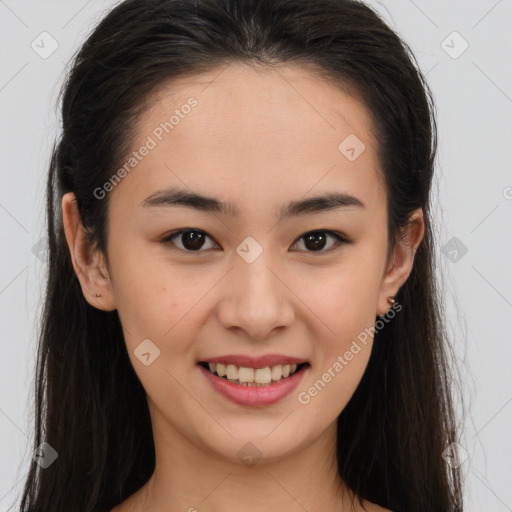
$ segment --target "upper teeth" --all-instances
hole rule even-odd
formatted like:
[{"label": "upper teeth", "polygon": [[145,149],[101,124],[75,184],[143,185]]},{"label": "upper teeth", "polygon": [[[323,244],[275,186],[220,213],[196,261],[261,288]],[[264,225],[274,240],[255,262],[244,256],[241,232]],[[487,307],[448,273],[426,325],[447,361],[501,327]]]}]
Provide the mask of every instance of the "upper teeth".
[{"label": "upper teeth", "polygon": [[225,376],[228,380],[235,381],[242,383],[249,383],[268,384],[272,381],[278,381],[282,378],[286,378],[297,370],[297,364],[292,364],[269,366],[262,368],[239,367],[232,364],[225,365],[220,363],[208,363],[210,372],[216,373],[221,377]]}]

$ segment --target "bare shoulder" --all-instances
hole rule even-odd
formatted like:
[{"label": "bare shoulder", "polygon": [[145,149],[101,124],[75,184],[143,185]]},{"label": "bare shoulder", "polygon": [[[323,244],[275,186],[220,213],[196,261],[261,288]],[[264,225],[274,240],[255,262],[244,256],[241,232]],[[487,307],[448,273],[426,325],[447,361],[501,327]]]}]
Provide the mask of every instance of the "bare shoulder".
[{"label": "bare shoulder", "polygon": [[394,512],[391,510],[383,507],[374,503],[364,500],[364,502],[363,503],[367,511],[368,512]]},{"label": "bare shoulder", "polygon": [[135,504],[132,496],[127,499],[113,508],[112,508],[110,512],[133,512],[135,509]]},{"label": "bare shoulder", "polygon": [[126,502],[124,502],[120,504],[111,509],[110,512],[128,512],[129,510],[126,505]]},{"label": "bare shoulder", "polygon": [[148,498],[147,497],[147,490],[148,482],[139,489],[132,494],[119,504],[110,510],[110,512],[138,512],[144,509],[144,497]]},{"label": "bare shoulder", "polygon": [[[135,498],[137,493],[136,493],[118,505],[113,508],[110,512],[133,512],[136,510],[135,505]],[[394,512],[391,510],[369,501],[365,500],[364,499],[363,504],[365,508],[357,509],[360,512]]]}]

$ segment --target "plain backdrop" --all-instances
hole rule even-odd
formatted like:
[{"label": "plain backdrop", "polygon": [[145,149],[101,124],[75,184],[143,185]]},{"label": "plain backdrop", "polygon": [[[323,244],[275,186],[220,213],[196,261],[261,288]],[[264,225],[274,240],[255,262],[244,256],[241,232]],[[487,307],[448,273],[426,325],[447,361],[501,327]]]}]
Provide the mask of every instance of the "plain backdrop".
[{"label": "plain backdrop", "polygon": [[[439,145],[434,210],[439,244],[436,248],[446,301],[450,337],[460,366],[465,404],[458,412],[465,417],[463,436],[457,441],[468,457],[461,463],[466,480],[465,509],[469,512],[512,512],[512,337],[508,328],[512,313],[512,170],[510,154],[512,143],[512,30],[512,0],[377,0],[371,2],[411,47],[432,88],[437,106]],[[17,503],[32,455],[33,382],[36,345],[36,328],[44,286],[44,190],[51,146],[60,126],[55,105],[68,61],[98,21],[116,2],[108,0],[48,0],[42,1],[0,0],[0,42],[1,48],[0,91],[1,132],[0,211],[1,254],[0,277],[1,344],[0,365],[0,511],[5,511]]]}]

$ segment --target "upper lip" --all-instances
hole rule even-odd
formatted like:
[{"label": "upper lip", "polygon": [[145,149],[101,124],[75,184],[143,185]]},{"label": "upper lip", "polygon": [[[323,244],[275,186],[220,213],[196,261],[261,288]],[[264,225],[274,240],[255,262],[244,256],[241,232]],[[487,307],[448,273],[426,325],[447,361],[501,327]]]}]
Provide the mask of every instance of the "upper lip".
[{"label": "upper lip", "polygon": [[225,355],[201,360],[201,362],[228,364],[232,364],[239,367],[258,368],[263,368],[269,366],[292,364],[300,364],[308,362],[304,359],[280,354],[270,354],[257,357],[253,357],[245,355]]}]

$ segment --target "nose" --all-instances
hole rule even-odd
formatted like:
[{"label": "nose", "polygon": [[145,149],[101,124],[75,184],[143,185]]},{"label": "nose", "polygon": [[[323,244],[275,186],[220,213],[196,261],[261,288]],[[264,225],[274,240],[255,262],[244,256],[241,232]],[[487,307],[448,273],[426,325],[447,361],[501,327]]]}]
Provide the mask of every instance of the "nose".
[{"label": "nose", "polygon": [[261,340],[267,338],[274,332],[291,325],[295,318],[295,314],[292,302],[294,295],[292,289],[283,272],[275,268],[264,256],[265,250],[256,261],[249,263],[238,257],[234,262],[234,266],[224,283],[224,292],[218,306],[218,318],[225,328],[234,331],[244,331],[249,338]]}]

